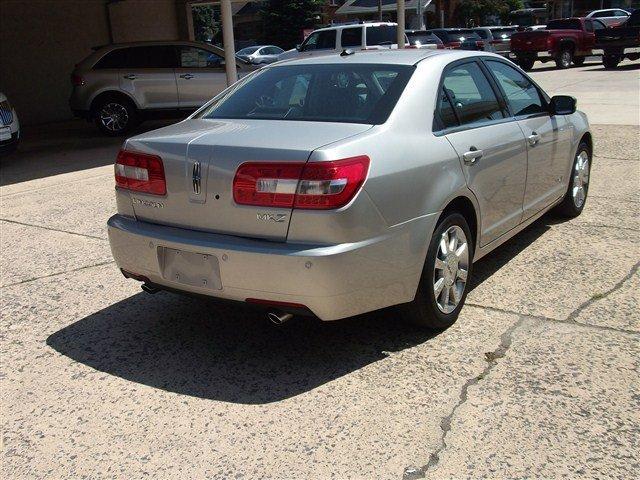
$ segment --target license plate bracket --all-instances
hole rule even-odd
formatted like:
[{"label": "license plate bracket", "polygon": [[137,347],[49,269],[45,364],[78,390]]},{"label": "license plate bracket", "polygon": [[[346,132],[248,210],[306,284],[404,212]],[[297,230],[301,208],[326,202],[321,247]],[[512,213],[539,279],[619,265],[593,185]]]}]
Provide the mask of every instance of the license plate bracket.
[{"label": "license plate bracket", "polygon": [[164,279],[172,282],[195,287],[216,290],[222,289],[220,274],[219,262],[217,257],[213,255],[186,251],[165,247],[158,247],[158,254],[162,271],[162,275]]}]

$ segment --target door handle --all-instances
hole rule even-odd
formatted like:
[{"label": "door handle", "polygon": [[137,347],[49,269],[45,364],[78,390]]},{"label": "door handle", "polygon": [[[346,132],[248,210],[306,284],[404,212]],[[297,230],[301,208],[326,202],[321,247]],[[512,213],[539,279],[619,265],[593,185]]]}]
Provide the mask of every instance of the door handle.
[{"label": "door handle", "polygon": [[181,74],[180,77],[181,78],[188,80],[189,80],[195,77],[191,74]]},{"label": "door handle", "polygon": [[473,164],[483,156],[483,151],[481,150],[476,149],[478,148],[472,146],[469,151],[463,154],[463,159],[466,164]]},{"label": "door handle", "polygon": [[534,131],[532,134],[527,137],[528,141],[530,146],[534,146],[538,143],[540,139],[540,135],[538,134]]},{"label": "door handle", "polygon": [[128,75],[124,75],[124,78],[129,80],[133,80],[137,78],[138,77],[134,74],[126,74]]}]

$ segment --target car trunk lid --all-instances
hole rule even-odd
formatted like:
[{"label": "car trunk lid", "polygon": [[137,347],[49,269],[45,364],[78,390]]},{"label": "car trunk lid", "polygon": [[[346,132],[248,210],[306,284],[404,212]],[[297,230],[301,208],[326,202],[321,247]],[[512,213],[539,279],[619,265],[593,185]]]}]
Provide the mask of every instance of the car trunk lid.
[{"label": "car trunk lid", "polygon": [[238,167],[244,162],[306,162],[312,151],[322,146],[367,131],[372,126],[360,124],[271,120],[225,120],[193,119],[141,135],[128,140],[125,149],[158,155],[162,158],[166,180],[167,195],[161,197],[132,192],[131,197],[136,217],[142,221],[203,231],[276,240],[286,240],[291,209],[242,205],[235,204],[233,196],[233,180]]},{"label": "car trunk lid", "polygon": [[516,33],[511,36],[511,50],[516,51],[536,51],[547,50],[547,40],[551,32],[547,30],[537,30],[539,31],[521,32]]}]

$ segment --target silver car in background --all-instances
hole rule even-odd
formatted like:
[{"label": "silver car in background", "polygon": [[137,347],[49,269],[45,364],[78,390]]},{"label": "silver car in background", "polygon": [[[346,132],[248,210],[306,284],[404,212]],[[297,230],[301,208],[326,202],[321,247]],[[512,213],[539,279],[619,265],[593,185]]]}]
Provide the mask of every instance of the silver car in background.
[{"label": "silver car in background", "polygon": [[[96,48],[94,52],[77,65],[71,75],[73,90],[69,101],[71,109],[76,116],[92,120],[106,135],[122,135],[146,118],[156,116],[188,115],[227,87],[223,50],[215,46],[198,42],[177,41],[173,42],[140,42],[121,44],[113,44]],[[258,68],[238,58],[237,64],[240,77]]]},{"label": "silver car in background", "polygon": [[238,51],[236,55],[240,58],[252,64],[258,65],[265,64],[269,64],[277,61],[279,56],[285,51],[279,47],[271,45],[259,45],[244,48]]},{"label": "silver car in background", "polygon": [[511,48],[510,36],[516,31],[516,26],[489,26],[487,27],[478,27],[473,29],[485,43],[484,50],[488,52],[496,53],[507,57]]},{"label": "silver car in background", "polygon": [[17,113],[4,93],[0,92],[0,155],[11,153],[17,149],[20,139],[20,124]]},{"label": "silver car in background", "polygon": [[576,111],[573,97],[550,97],[513,63],[493,53],[411,49],[400,51],[376,51],[300,59],[264,67],[222,93],[185,121],[128,139],[119,154],[115,166],[118,213],[108,220],[108,233],[114,259],[125,276],[142,282],[146,292],[168,289],[257,304],[271,310],[275,319],[287,319],[285,312],[313,314],[323,320],[334,320],[399,304],[405,317],[423,326],[438,329],[452,325],[461,310],[472,278],[473,264],[554,207],[559,215],[579,216],[587,198],[593,141],[585,114]]}]

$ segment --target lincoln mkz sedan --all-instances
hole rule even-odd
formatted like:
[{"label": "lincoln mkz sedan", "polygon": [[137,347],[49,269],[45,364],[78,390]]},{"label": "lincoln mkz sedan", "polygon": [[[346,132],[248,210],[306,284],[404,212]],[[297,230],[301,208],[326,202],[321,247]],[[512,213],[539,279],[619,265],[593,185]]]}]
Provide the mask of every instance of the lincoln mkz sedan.
[{"label": "lincoln mkz sedan", "polygon": [[185,121],[128,139],[118,155],[115,170],[118,213],[107,222],[113,256],[125,276],[143,282],[143,289],[151,293],[165,289],[259,304],[279,323],[294,314],[309,313],[323,320],[334,320],[397,305],[405,317],[427,328],[444,329],[457,319],[470,285],[473,263],[552,209],[569,218],[580,214],[586,202],[593,145],[586,115],[577,111],[574,97],[550,97],[512,62],[492,53],[410,49],[394,51],[349,52],[276,63],[252,73],[218,95]]}]

